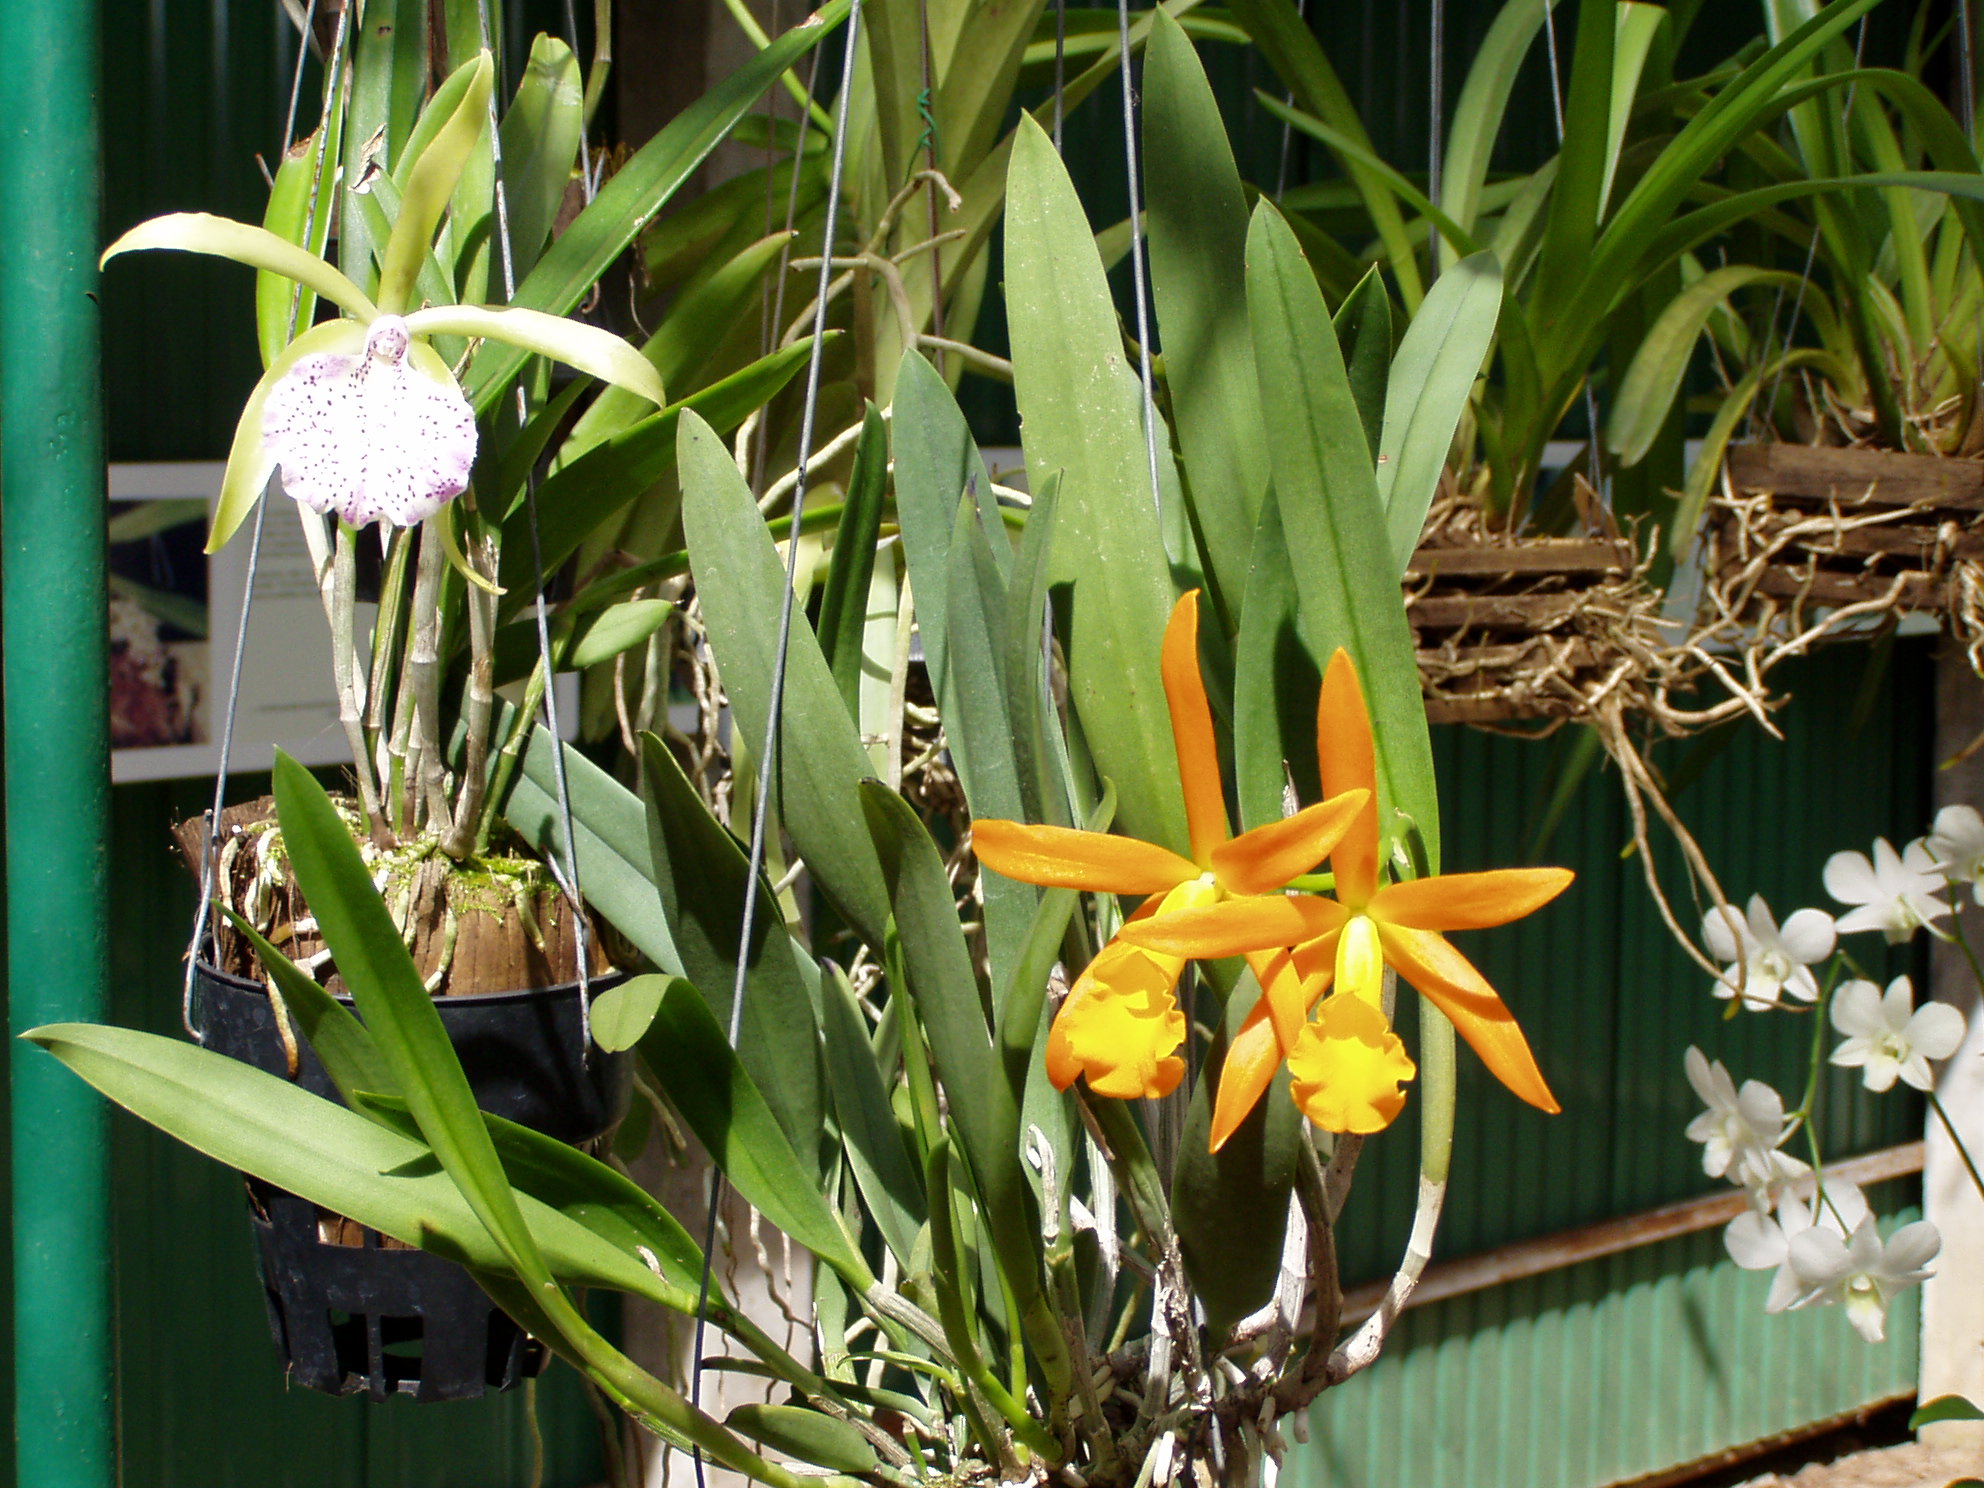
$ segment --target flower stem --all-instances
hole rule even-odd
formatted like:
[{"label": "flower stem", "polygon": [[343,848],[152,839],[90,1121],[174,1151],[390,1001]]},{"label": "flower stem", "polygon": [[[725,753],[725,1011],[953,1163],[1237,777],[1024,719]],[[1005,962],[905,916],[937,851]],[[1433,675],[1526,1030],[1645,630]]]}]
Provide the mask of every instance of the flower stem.
[{"label": "flower stem", "polygon": [[1962,929],[1961,908],[1952,917],[1952,931],[1951,938],[1962,952],[1970,968],[1980,992],[1984,992],[1984,966],[1980,966],[1979,960]]},{"label": "flower stem", "polygon": [[[458,860],[473,850],[479,831],[483,803],[489,783],[489,739],[494,699],[493,677],[494,661],[495,597],[480,585],[465,585],[470,637],[470,664],[464,703],[465,759],[453,830],[443,839],[443,850]],[[479,574],[494,581],[496,564],[490,539],[470,533],[466,547],[469,560]],[[451,514],[444,509],[433,521],[451,520]]]},{"label": "flower stem", "polygon": [[440,681],[439,652],[440,604],[436,601],[446,563],[445,546],[430,520],[421,529],[413,608],[412,644],[409,652],[420,753],[419,774],[430,828],[445,835],[452,829],[449,805],[443,783],[443,765],[440,726]]},{"label": "flower stem", "polygon": [[1970,1179],[1980,1196],[1984,1198],[1984,1179],[1966,1145],[1954,1125],[1938,1095],[1932,1090],[1926,1093],[1929,1105],[1942,1124],[1952,1143],[1955,1147]]},{"label": "flower stem", "polygon": [[338,524],[329,595],[329,616],[332,634],[334,676],[339,698],[339,719],[351,751],[355,782],[361,808],[375,842],[388,846],[394,839],[380,811],[373,766],[365,735],[359,695],[355,633],[356,593],[355,531],[342,523]]}]

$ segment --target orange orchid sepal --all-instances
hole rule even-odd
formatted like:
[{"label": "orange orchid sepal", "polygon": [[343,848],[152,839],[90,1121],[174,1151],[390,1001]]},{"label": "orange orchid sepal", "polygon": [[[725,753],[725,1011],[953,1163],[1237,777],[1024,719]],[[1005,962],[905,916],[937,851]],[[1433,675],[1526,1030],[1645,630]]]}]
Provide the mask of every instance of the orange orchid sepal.
[{"label": "orange orchid sepal", "polygon": [[[1056,1016],[1046,1051],[1049,1078],[1061,1090],[1085,1076],[1094,1092],[1119,1098],[1161,1097],[1176,1087],[1184,1068],[1176,1053],[1188,1032],[1172,993],[1186,957],[1127,939],[1129,928],[1271,894],[1323,862],[1362,814],[1373,807],[1371,786],[1354,786],[1292,816],[1235,836],[1230,834],[1212,718],[1197,661],[1197,590],[1177,601],[1162,642],[1161,669],[1184,799],[1190,858],[1167,847],[1101,832],[989,819],[973,824],[973,847],[983,867],[1037,885],[1145,897],[1145,903],[1082,973]],[[1285,996],[1278,1022],[1293,1038],[1307,1010]]]},{"label": "orange orchid sepal", "polygon": [[[1574,876],[1563,868],[1520,869],[1433,876],[1385,884],[1380,882],[1374,742],[1354,663],[1339,649],[1327,667],[1318,710],[1318,750],[1324,792],[1365,789],[1372,793],[1332,855],[1336,896],[1276,895],[1225,902],[1125,927],[1120,938],[1158,953],[1191,958],[1270,955],[1293,946],[1286,966],[1255,964],[1264,988],[1261,1004],[1235,1037],[1222,1074],[1213,1132],[1216,1147],[1260,1097],[1279,1062],[1312,1036],[1307,1009],[1321,992],[1313,962],[1327,959],[1338,997],[1355,996],[1377,1009],[1383,972],[1388,965],[1449,1017],[1495,1076],[1522,1100],[1550,1113],[1560,1110],[1514,1017],[1486,979],[1444,936],[1444,932],[1498,926],[1532,913],[1564,891]],[[1341,1105],[1377,1112],[1387,1103],[1359,1100]],[[1290,1037],[1289,1013],[1299,1005],[1303,1025]],[[1353,1025],[1339,1012],[1331,1027],[1341,1034]],[[1375,1055],[1362,1061],[1366,1070],[1391,1065]],[[1310,1075],[1321,1075],[1322,1065],[1309,1058]],[[1326,1101],[1318,1094],[1304,1109]]]}]

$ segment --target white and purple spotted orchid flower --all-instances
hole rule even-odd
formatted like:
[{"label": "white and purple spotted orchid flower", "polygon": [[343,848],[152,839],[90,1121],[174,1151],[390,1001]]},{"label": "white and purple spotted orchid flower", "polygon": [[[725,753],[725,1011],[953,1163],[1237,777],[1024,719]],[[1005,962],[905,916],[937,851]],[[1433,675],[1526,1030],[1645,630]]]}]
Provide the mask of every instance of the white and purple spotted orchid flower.
[{"label": "white and purple spotted orchid flower", "polygon": [[[311,306],[318,297],[338,305],[347,317],[307,326],[272,361],[242,409],[207,548],[217,550],[239,526],[279,466],[284,490],[304,506],[356,527],[378,520],[409,527],[432,515],[467,488],[476,451],[475,409],[428,338],[438,336],[497,340],[556,360],[660,404],[666,396],[655,366],[619,336],[563,317],[525,308],[460,305],[411,306],[416,284],[473,144],[486,125],[494,66],[486,52],[463,68],[468,75],[448,119],[404,172],[400,210],[381,261],[377,301],[325,259],[265,228],[200,213],[169,214],[140,224],[110,246],[102,260],[140,249],[173,249],[220,256],[297,282]],[[497,393],[492,386],[479,394],[484,407]]]}]

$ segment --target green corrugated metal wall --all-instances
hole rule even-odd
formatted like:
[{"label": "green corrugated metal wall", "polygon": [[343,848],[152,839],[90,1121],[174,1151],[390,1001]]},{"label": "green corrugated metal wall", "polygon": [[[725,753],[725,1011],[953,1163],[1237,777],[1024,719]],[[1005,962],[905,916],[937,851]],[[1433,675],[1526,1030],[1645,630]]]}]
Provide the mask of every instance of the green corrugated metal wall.
[{"label": "green corrugated metal wall", "polygon": [[[1914,1298],[1894,1309],[1887,1345],[1865,1346],[1835,1309],[1766,1318],[1761,1306],[1769,1278],[1737,1271],[1709,1232],[1407,1312],[1380,1363],[1314,1407],[1312,1441],[1290,1457],[1291,1488],[1596,1488],[1832,1416],[1913,1389],[1917,1359]],[[1645,892],[1614,779],[1587,780],[1542,860],[1577,867],[1579,882],[1555,904],[1516,927],[1461,939],[1518,1014],[1565,1109],[1546,1118],[1497,1089],[1465,1051],[1452,1187],[1435,1261],[1713,1191],[1682,1129],[1699,1107],[1682,1073],[1682,1051],[1695,1042],[1741,1079],[1764,1078],[1797,1102],[1810,1025],[1786,1015],[1726,1022],[1703,977],[1668,939]],[[1927,644],[1909,642],[1873,675],[1863,727],[1851,723],[1876,653],[1856,646],[1827,653],[1784,678],[1797,700],[1779,716],[1782,744],[1743,724],[1676,801],[1735,899],[1761,891],[1779,914],[1824,901],[1819,875],[1826,855],[1886,835],[1897,843],[1926,830],[1934,688]],[[1456,729],[1435,731],[1449,872],[1518,861],[1564,750]],[[1347,1211],[1346,1280],[1368,1280],[1395,1265],[1412,1209],[1417,1141],[1410,1122],[1366,1152]],[[1829,1073],[1821,1145],[1829,1160],[1918,1138],[1923,1107],[1907,1093],[1869,1097],[1848,1071]],[[1921,946],[1893,952],[1861,935],[1849,947],[1873,975],[1920,969]],[[1899,1180],[1869,1195],[1883,1214],[1910,1214],[1919,1185]]]}]

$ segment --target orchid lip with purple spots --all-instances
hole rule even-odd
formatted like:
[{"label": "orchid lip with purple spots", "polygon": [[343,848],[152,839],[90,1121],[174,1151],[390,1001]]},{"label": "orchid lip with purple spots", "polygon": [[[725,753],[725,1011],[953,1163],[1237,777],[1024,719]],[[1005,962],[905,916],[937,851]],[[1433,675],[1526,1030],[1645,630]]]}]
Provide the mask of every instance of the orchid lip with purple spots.
[{"label": "orchid lip with purple spots", "polygon": [[[279,464],[284,491],[305,506],[359,528],[379,519],[397,526],[415,526],[466,490],[478,442],[473,412],[454,380],[424,344],[415,342],[403,318],[383,313],[365,328],[363,346],[351,353],[322,352],[303,357],[270,388],[264,409],[263,434],[266,448]],[[417,364],[432,359],[433,371]]]}]

